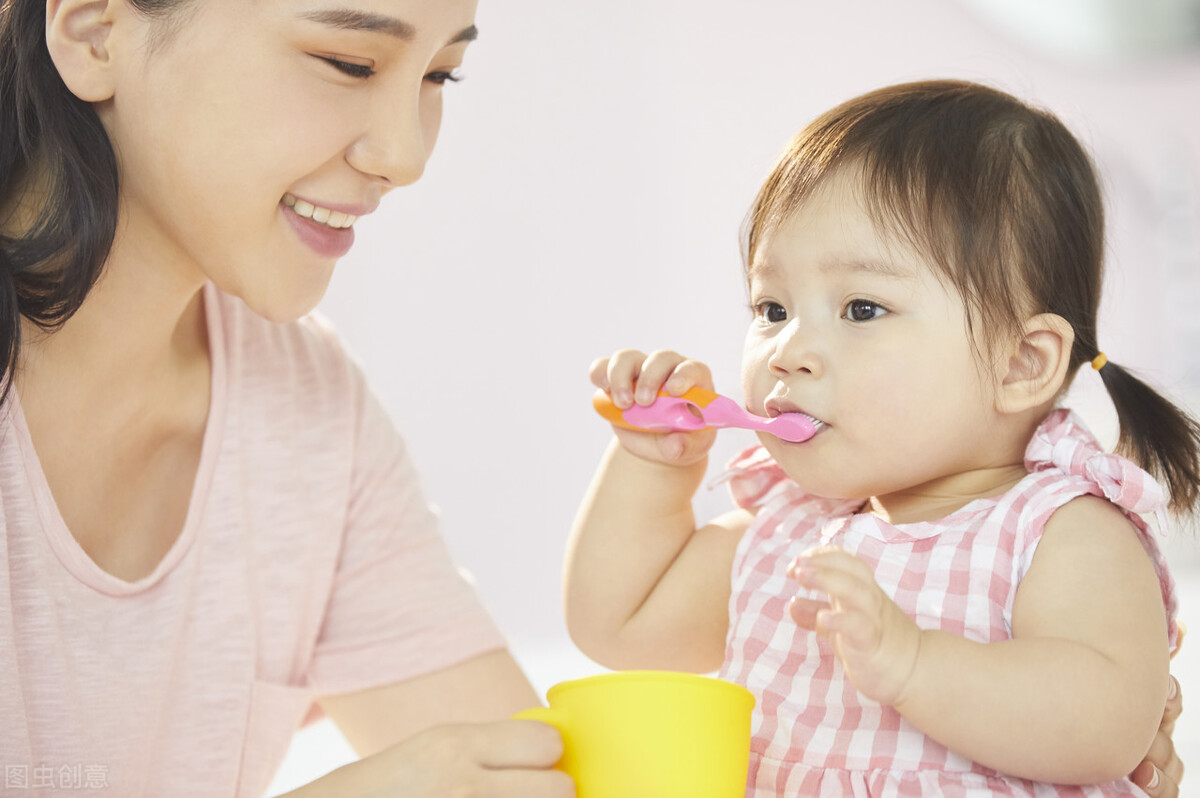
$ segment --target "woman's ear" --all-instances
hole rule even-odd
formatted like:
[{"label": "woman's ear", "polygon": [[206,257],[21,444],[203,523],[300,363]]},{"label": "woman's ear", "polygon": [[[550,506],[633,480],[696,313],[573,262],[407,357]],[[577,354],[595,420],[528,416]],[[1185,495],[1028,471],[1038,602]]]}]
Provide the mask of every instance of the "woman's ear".
[{"label": "woman's ear", "polygon": [[46,42],[51,57],[62,79],[69,90],[80,99],[89,102],[102,102],[112,98],[114,89],[113,61],[109,46],[116,0],[46,0]]},{"label": "woman's ear", "polygon": [[997,409],[1005,413],[1018,413],[1049,403],[1055,398],[1065,382],[1074,340],[1073,328],[1062,317],[1055,314],[1045,313],[1033,316],[1023,324],[1020,337],[1005,363],[1001,363]]}]

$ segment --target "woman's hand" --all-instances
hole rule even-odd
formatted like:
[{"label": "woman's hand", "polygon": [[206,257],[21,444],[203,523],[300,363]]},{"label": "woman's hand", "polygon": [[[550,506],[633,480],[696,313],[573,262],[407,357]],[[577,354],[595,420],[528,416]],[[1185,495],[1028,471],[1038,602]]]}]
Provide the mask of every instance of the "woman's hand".
[{"label": "woman's hand", "polygon": [[535,721],[511,720],[488,723],[439,726],[426,730],[402,742],[343,767],[282,798],[443,798],[449,795],[470,795],[479,798],[574,798],[575,792],[572,777],[552,768],[563,753],[561,737],[555,728]]},{"label": "woman's hand", "polygon": [[915,667],[921,639],[921,630],[878,585],[871,569],[863,560],[836,547],[827,546],[813,549],[796,558],[787,573],[803,587],[827,594],[828,602],[797,596],[792,599],[789,610],[794,620],[802,627],[813,630],[829,641],[855,687],[866,696],[883,704],[894,705],[900,701]]},{"label": "woman's hand", "polygon": [[[694,387],[713,390],[710,370],[702,363],[687,359],[673,351],[659,350],[648,355],[636,350],[622,350],[609,357],[596,360],[588,371],[592,383],[609,395],[614,405],[623,410],[635,404],[647,406],[653,403],[661,389],[677,397]],[[715,439],[715,429],[704,429],[693,432],[654,433],[626,429],[614,425],[613,429],[623,447],[632,454],[647,460],[682,466],[694,464],[706,457]]]},{"label": "woman's hand", "polygon": [[[1152,798],[1177,798],[1184,771],[1184,767],[1175,750],[1172,739],[1175,723],[1182,710],[1182,699],[1180,686],[1175,677],[1171,676],[1168,698],[1159,729],[1143,762],[1133,771],[1130,778]],[[1179,622],[1178,644],[1172,658],[1176,655],[1182,645],[1186,627]]]}]

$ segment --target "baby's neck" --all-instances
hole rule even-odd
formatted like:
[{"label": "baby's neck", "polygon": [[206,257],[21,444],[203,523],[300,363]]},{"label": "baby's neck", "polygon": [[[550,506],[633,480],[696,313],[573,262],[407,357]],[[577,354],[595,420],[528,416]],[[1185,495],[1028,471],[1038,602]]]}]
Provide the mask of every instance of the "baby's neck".
[{"label": "baby's neck", "polygon": [[978,499],[999,496],[1015,485],[1028,474],[1022,462],[1012,464],[978,469],[953,475],[884,495],[872,496],[863,508],[863,512],[869,512],[892,524],[904,524],[940,520]]}]

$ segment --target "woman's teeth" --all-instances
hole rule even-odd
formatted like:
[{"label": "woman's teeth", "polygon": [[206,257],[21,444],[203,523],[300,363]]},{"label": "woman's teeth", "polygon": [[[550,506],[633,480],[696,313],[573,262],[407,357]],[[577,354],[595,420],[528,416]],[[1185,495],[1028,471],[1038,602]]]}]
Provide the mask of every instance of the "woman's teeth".
[{"label": "woman's teeth", "polygon": [[305,201],[298,199],[289,193],[284,195],[283,203],[298,215],[336,229],[348,228],[356,222],[359,217],[313,205]]}]

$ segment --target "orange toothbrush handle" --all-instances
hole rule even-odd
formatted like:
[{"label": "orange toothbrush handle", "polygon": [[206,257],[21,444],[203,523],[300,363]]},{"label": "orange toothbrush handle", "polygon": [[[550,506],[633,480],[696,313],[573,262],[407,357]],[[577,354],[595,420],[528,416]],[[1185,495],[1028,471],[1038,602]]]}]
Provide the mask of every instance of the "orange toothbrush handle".
[{"label": "orange toothbrush handle", "polygon": [[[599,414],[613,425],[632,430],[640,430],[643,429],[625,421],[622,411],[612,401],[609,395],[602,390],[598,390],[593,396],[593,406]],[[679,397],[695,404],[702,409],[718,397],[718,393],[694,386]],[[674,396],[661,389],[657,395],[666,397]]]}]

